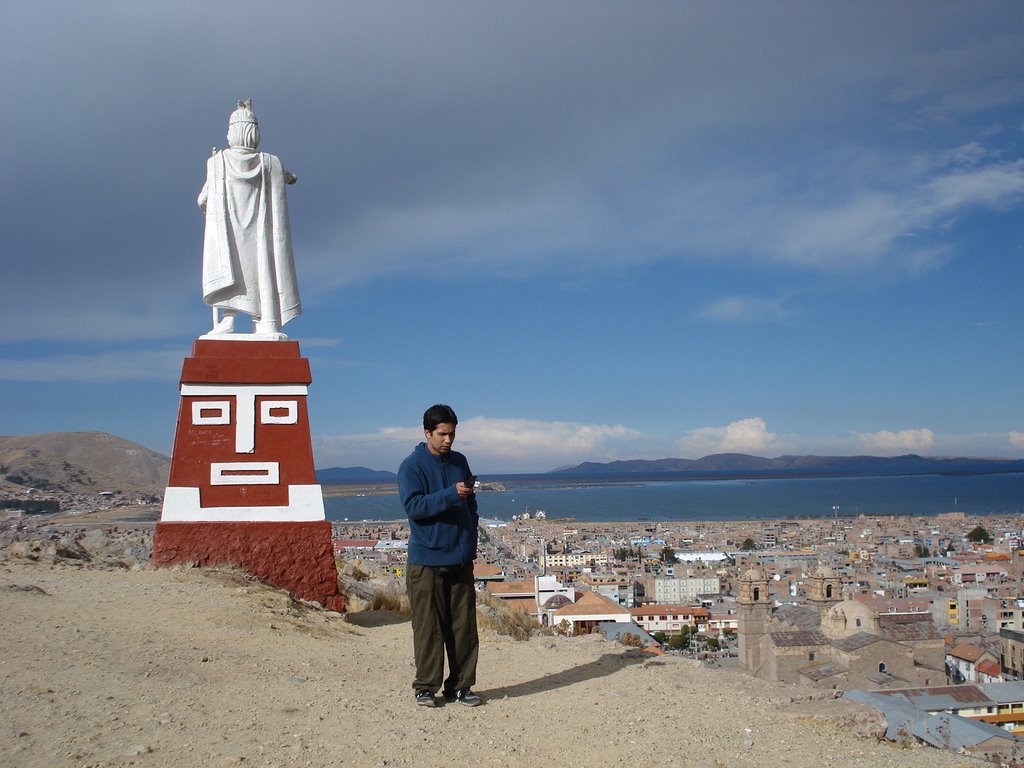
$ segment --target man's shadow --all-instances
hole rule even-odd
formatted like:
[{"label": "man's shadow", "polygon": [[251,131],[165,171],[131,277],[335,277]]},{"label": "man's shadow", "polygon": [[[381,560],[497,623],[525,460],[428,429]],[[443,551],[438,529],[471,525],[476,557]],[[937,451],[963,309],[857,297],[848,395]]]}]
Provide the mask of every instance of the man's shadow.
[{"label": "man's shadow", "polygon": [[589,680],[610,675],[629,666],[653,661],[656,657],[646,652],[631,649],[620,653],[607,653],[593,661],[542,677],[508,686],[478,691],[486,700],[493,700],[530,695],[558,689]]},{"label": "man's shadow", "polygon": [[346,620],[349,624],[365,628],[372,628],[405,623],[409,623],[409,618],[398,612],[387,610],[364,610],[359,612],[347,613]]}]

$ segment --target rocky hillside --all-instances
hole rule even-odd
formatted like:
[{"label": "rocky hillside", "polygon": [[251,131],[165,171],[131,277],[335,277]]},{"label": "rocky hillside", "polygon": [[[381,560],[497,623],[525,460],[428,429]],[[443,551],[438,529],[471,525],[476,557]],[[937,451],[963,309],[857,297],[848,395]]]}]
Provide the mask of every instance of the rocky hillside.
[{"label": "rocky hillside", "polygon": [[0,479],[5,478],[9,490],[27,486],[73,493],[120,491],[127,494],[144,494],[161,493],[166,485],[169,466],[169,458],[142,446],[103,432],[61,432],[19,436],[0,436]]}]

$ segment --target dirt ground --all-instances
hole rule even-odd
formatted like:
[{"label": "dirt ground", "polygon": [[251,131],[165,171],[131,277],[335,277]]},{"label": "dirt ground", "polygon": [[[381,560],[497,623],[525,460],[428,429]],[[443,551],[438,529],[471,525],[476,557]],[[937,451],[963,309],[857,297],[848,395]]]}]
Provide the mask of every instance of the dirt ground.
[{"label": "dirt ground", "polygon": [[114,568],[93,564],[51,564],[10,557],[0,567],[0,765],[33,768],[132,766],[330,766],[685,765],[695,768],[835,767],[851,768],[981,766],[980,761],[924,747],[903,747],[862,735],[879,732],[875,711],[818,693],[760,683],[736,672],[706,669],[687,659],[646,654],[596,638],[542,637],[520,642],[484,633],[477,689],[486,702],[476,709],[453,704],[429,710],[413,704],[411,642],[409,623],[389,613],[329,614],[297,604],[286,595],[233,570]]}]

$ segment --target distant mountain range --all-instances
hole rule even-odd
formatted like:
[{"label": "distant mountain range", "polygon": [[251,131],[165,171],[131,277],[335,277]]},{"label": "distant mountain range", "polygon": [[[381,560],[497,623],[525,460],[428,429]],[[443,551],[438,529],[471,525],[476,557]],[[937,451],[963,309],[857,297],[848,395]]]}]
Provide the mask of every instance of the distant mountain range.
[{"label": "distant mountain range", "polygon": [[786,456],[767,458],[744,454],[729,453],[709,455],[696,460],[669,458],[654,460],[623,460],[604,463],[586,462],[575,466],[559,468],[552,473],[567,475],[627,475],[650,474],[723,475],[770,475],[777,474],[796,475],[800,474],[826,476],[847,475],[934,474],[984,474],[1010,472],[1024,472],[1024,460],[980,458],[944,458],[924,457],[913,454],[891,457],[859,456]]},{"label": "distant mountain range", "polygon": [[[987,474],[1024,471],[1024,460],[981,458],[924,457],[912,454],[894,457],[858,456],[786,456],[767,458],[744,454],[730,453],[712,455],[697,459],[666,458],[655,460],[621,460],[604,463],[586,462],[578,465],[561,467],[542,474],[549,477],[559,476],[578,477],[648,476],[725,477],[820,476],[864,476],[918,474]],[[335,467],[316,471],[318,483],[345,483],[396,482],[397,476],[394,472],[373,470],[363,467]]]},{"label": "distant mountain range", "polygon": [[[162,493],[167,483],[169,458],[137,444],[103,432],[63,432],[16,436],[0,436],[0,490],[17,491],[28,487],[75,492],[119,491],[130,494]],[[692,478],[764,477],[781,476],[866,476],[912,474],[988,474],[1024,471],[1024,459],[922,457],[912,454],[894,457],[856,456],[785,456],[770,458],[731,453],[710,455],[699,459],[622,460],[603,463],[587,462],[550,471],[543,476],[593,477],[680,476]],[[397,479],[395,472],[356,467],[317,469],[317,482],[325,484],[354,483],[394,483]]]},{"label": "distant mountain range", "polygon": [[374,470],[359,466],[343,468],[338,467],[316,470],[316,479],[320,484],[341,483],[386,482],[397,482],[397,476],[394,472]]}]

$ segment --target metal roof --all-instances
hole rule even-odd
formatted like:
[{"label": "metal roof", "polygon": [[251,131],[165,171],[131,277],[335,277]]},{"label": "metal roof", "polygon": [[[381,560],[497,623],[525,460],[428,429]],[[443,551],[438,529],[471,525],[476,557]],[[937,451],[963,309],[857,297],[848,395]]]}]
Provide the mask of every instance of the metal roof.
[{"label": "metal roof", "polygon": [[631,634],[637,637],[645,647],[652,646],[656,646],[660,647],[660,644],[655,640],[644,630],[636,624],[631,622],[613,622],[608,621],[597,624],[599,630],[607,640],[614,641],[619,640],[625,636]]},{"label": "metal roof", "polygon": [[902,699],[919,709],[928,711],[957,710],[995,704],[990,697],[978,685],[961,685],[923,688],[909,688],[883,692],[885,695]]},{"label": "metal roof", "polygon": [[924,611],[913,611],[915,612],[893,613],[879,613],[878,617],[881,625],[924,623],[930,623],[934,621],[931,613]]},{"label": "metal roof", "polygon": [[1024,702],[1024,681],[1005,681],[1007,682],[980,684],[977,685],[991,700],[999,704]]},{"label": "metal roof", "polygon": [[829,639],[819,630],[804,630],[800,631],[780,632],[773,632],[769,633],[771,639],[776,647],[822,646],[829,645]]},{"label": "metal roof", "polygon": [[790,624],[802,630],[812,630],[820,627],[820,614],[815,608],[787,604],[778,607],[772,613],[771,620]]},{"label": "metal roof", "polygon": [[800,670],[801,675],[813,681],[820,681],[838,675],[846,673],[849,669],[833,661],[827,661],[823,663],[810,667],[806,667]]},{"label": "metal roof", "polygon": [[872,644],[886,639],[884,637],[865,632],[859,632],[855,634],[834,640],[830,643],[835,647],[846,652],[853,652]]},{"label": "metal roof", "polygon": [[912,623],[895,623],[882,626],[882,631],[887,638],[901,642],[923,640],[934,640],[943,638],[936,628],[931,622],[914,622]]},{"label": "metal roof", "polygon": [[998,727],[981,721],[943,713],[932,715],[910,703],[905,697],[890,695],[894,692],[853,690],[845,693],[843,697],[873,706],[883,712],[887,725],[886,738],[895,741],[902,741],[909,734],[933,746],[953,750],[968,749],[993,739],[1004,739],[1010,742],[1022,742],[1015,735]]}]

